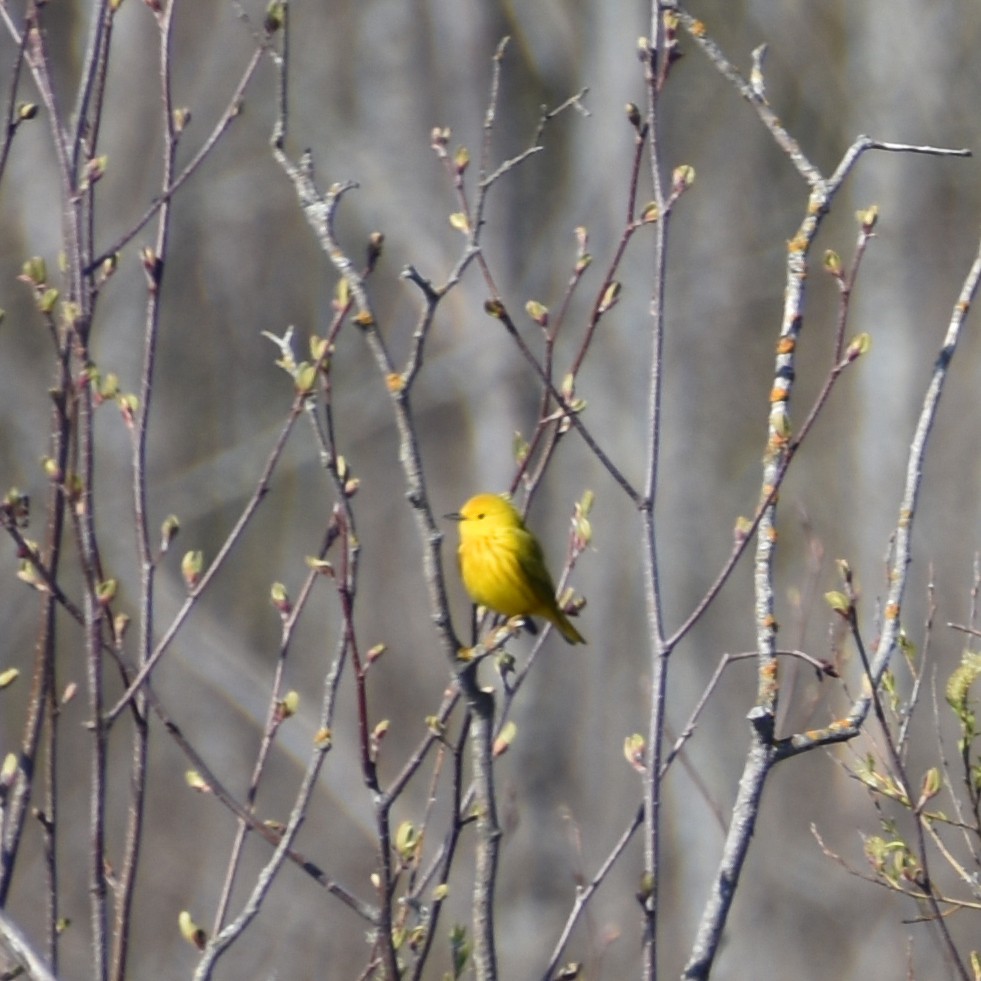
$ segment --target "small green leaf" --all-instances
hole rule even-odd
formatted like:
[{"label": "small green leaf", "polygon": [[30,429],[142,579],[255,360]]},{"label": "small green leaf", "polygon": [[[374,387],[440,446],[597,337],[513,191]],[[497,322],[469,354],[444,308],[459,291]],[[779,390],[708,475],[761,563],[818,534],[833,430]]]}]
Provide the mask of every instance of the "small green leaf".
[{"label": "small green leaf", "polygon": [[942,787],[942,781],[939,768],[933,766],[925,773],[921,786],[921,792],[918,807],[920,807],[939,793]]},{"label": "small green leaf", "polygon": [[188,912],[185,910],[180,912],[179,917],[179,929],[183,939],[200,951],[204,950],[207,943],[207,937],[205,931],[195,923]]},{"label": "small green leaf", "polygon": [[467,938],[466,928],[458,924],[452,927],[450,931],[450,944],[452,960],[453,978],[458,980],[462,976],[471,952],[471,945]]},{"label": "small green leaf", "polygon": [[654,223],[660,218],[660,212],[656,202],[650,202],[642,208],[640,219],[642,223]]},{"label": "small green leaf", "polygon": [[287,590],[284,584],[280,582],[274,582],[271,587],[270,592],[270,598],[273,605],[282,615],[286,616],[292,611],[292,605]]},{"label": "small green leaf", "polygon": [[619,282],[613,280],[608,286],[604,292],[598,308],[598,313],[603,314],[610,310],[617,302],[622,288]]},{"label": "small green leaf", "polygon": [[172,110],[172,122],[175,134],[179,136],[190,123],[192,118],[192,114],[190,109],[186,107],[179,107]]},{"label": "small green leaf", "polygon": [[397,852],[404,863],[410,864],[416,859],[421,841],[421,836],[417,828],[410,821],[404,821],[399,826],[396,832],[394,844]]},{"label": "small green leaf", "polygon": [[823,259],[825,269],[833,276],[841,279],[843,268],[842,262],[839,254],[835,251],[830,249],[825,251]]},{"label": "small green leaf", "polygon": [[645,737],[637,732],[625,738],[623,750],[625,759],[638,773],[645,773],[645,765],[646,743]]},{"label": "small green leaf", "polygon": [[205,793],[210,792],[210,787],[201,775],[194,769],[185,771],[185,782],[187,786],[196,791]]},{"label": "small green leaf", "polygon": [[171,514],[161,523],[161,552],[165,554],[170,544],[180,531],[180,523],[179,518],[175,515]]},{"label": "small green leaf", "polygon": [[855,337],[849,344],[846,350],[845,355],[846,360],[850,362],[867,353],[871,347],[871,335],[867,332],[862,332]]},{"label": "small green leaf", "polygon": [[512,720],[505,724],[500,733],[494,741],[492,749],[492,756],[498,757],[504,754],[511,746],[517,734],[517,726]]},{"label": "small green leaf", "polygon": [[295,715],[299,709],[300,699],[299,692],[290,689],[280,701],[279,706],[283,720],[289,718]]},{"label": "small green leaf", "polygon": [[100,605],[105,606],[109,605],[115,597],[117,591],[118,583],[116,579],[107,579],[97,584],[96,589],[96,597]]},{"label": "small green leaf", "polygon": [[673,172],[673,188],[675,193],[679,194],[693,185],[695,178],[695,171],[693,167],[687,164],[676,167]]},{"label": "small green leaf", "polygon": [[181,565],[181,573],[188,588],[192,588],[199,582],[204,563],[204,555],[202,550],[193,550],[185,553]]},{"label": "small green leaf", "polygon": [[286,15],[286,4],[280,0],[271,0],[267,6],[263,25],[266,32],[271,35],[279,31],[284,26]]},{"label": "small green leaf", "polygon": [[530,450],[530,445],[520,432],[516,430],[512,442],[512,451],[516,462],[520,464],[524,462],[527,457]]},{"label": "small green leaf", "polygon": [[303,396],[307,396],[313,393],[316,385],[318,370],[316,364],[312,364],[308,362],[301,362],[296,368],[294,376],[294,383],[297,394]]},{"label": "small green leaf", "polygon": [[43,286],[47,281],[46,264],[44,258],[35,256],[26,261],[22,267],[20,279],[37,287]]},{"label": "small green leaf", "polygon": [[37,303],[40,312],[47,315],[52,312],[59,298],[59,291],[53,287],[49,287],[39,295]]},{"label": "small green leaf", "polygon": [[856,218],[864,233],[868,233],[872,231],[877,223],[879,210],[877,205],[873,205],[865,209],[856,211]]},{"label": "small green leaf", "polygon": [[547,307],[539,302],[534,300],[530,300],[525,304],[525,309],[530,319],[540,326],[544,327],[547,326],[549,312]]}]

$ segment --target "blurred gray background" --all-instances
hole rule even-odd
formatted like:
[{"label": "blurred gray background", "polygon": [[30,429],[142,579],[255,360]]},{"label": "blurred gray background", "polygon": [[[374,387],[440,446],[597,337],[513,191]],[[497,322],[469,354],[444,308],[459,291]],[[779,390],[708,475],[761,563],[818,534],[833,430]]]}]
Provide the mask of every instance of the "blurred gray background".
[{"label": "blurred gray background", "polygon": [[[623,226],[633,135],[622,106],[645,99],[635,41],[650,30],[645,3],[294,0],[289,153],[311,148],[321,186],[351,178],[361,185],[342,204],[338,235],[356,258],[371,230],[385,232],[386,250],[370,286],[383,334],[399,360],[407,353],[420,298],[398,274],[407,263],[441,283],[463,246],[446,217],[459,207],[429,145],[432,126],[449,126],[477,161],[494,47],[510,34],[494,141],[495,162],[528,146],[540,112],[586,86],[589,118],[567,111],[546,128],[544,150],[493,188],[483,248],[505,299],[535,351],[541,338],[521,313],[528,298],[556,307],[574,261],[576,225],[588,227],[594,263],[574,301],[556,357],[560,377],[581,340],[586,317]],[[665,618],[672,628],[689,614],[729,553],[735,520],[755,508],[787,248],[804,212],[807,190],[751,111],[685,37],[663,105],[665,163],[694,165],[698,177],[671,222],[662,479],[658,500]],[[818,262],[825,247],[851,257],[857,209],[878,203],[881,219],[854,297],[849,333],[871,332],[873,350],[844,376],[781,496],[778,600],[783,643],[826,656],[832,620],[820,594],[837,586],[833,559],[848,557],[863,589],[863,625],[870,640],[913,422],[958,290],[978,244],[978,162],[880,153],[866,155],[835,202],[814,254],[791,418],[800,423],[829,366],[838,292]],[[266,62],[247,91],[243,115],[176,199],[150,443],[150,501],[155,523],[174,512],[183,526],[160,582],[160,629],[183,598],[178,556],[194,547],[213,557],[249,495],[290,403],[292,388],[263,332],[295,325],[301,357],[309,334],[327,330],[334,279],[269,151],[276,81]],[[576,434],[566,437],[529,516],[555,569],[561,564],[572,506],[587,487],[595,492],[594,541],[572,580],[589,602],[577,624],[591,644],[570,649],[553,637],[515,710],[519,738],[498,769],[505,825],[498,907],[502,978],[538,978],[570,908],[578,877],[591,877],[636,809],[641,786],[621,755],[624,737],[647,728],[649,678],[638,517]],[[748,73],[752,48],[768,42],[768,99],[813,162],[829,174],[858,133],[893,141],[973,148],[978,127],[980,6],[967,0],[869,0],[865,4],[764,0],[690,5],[733,61]],[[825,859],[808,830],[814,821],[832,847],[862,867],[860,832],[879,833],[871,801],[837,764],[848,748],[785,763],[774,772],[714,977],[883,978],[948,976],[929,925],[903,925],[918,911]],[[267,593],[273,580],[298,590],[333,503],[308,427],[300,425],[255,523],[153,677],[177,721],[234,791],[243,792],[253,762],[280,630]],[[357,621],[362,645],[390,646],[370,675],[371,713],[391,720],[380,773],[390,779],[421,736],[449,678],[433,636],[387,396],[361,337],[345,328],[334,361],[338,444],[363,485],[355,503],[363,551]],[[514,431],[531,435],[538,399],[536,380],[498,324],[482,312],[487,290],[474,267],[441,307],[414,400],[434,511],[445,514],[477,490],[504,490],[512,479]],[[43,254],[54,271],[60,246],[56,179],[43,118],[19,133],[0,194],[0,413],[0,482],[43,500],[50,366],[47,340],[17,275],[25,257]],[[977,338],[972,321],[954,365],[929,455],[904,624],[921,645],[929,581],[938,606],[930,653],[942,687],[963,645],[943,624],[967,619],[978,526]],[[181,908],[209,926],[234,825],[218,803],[183,788],[184,757],[158,729],[131,976],[187,977],[196,959],[175,929]],[[673,977],[685,959],[716,863],[745,748],[756,675],[749,661],[730,669],[667,786],[662,969]],[[97,240],[105,248],[131,225],[160,187],[156,28],[147,8],[132,0],[118,14],[102,143],[110,168],[98,190]],[[602,323],[579,383],[586,423],[635,486],[644,480],[651,239],[640,233],[624,261],[622,302]],[[364,924],[295,869],[286,868],[256,924],[222,962],[219,977],[355,978],[368,956]],[[299,847],[327,871],[366,898],[373,864],[371,806],[357,766],[353,692],[347,676],[330,753]],[[186,163],[217,119],[254,46],[228,2],[180,3],[174,44],[175,102],[194,112],[180,155]],[[302,714],[285,728],[258,805],[262,814],[284,820],[308,745],[341,618],[326,585],[307,614],[290,656],[287,684],[303,693]],[[585,961],[589,978],[637,977],[641,939],[635,894],[643,860],[639,838],[630,845],[575,932],[565,958]],[[753,647],[751,566],[744,560],[717,603],[671,658],[670,725],[680,730],[721,655]],[[110,405],[99,413],[98,521],[105,563],[123,584],[121,606],[137,595],[128,435]],[[63,711],[64,732],[80,736],[63,761],[65,912],[75,922],[65,941],[64,977],[87,977],[83,697]],[[135,250],[152,239],[148,228],[125,251],[100,303],[92,348],[99,366],[138,388],[145,282]],[[1,667],[29,668],[37,618],[9,545],[3,551]],[[847,705],[840,684],[787,668],[782,732],[824,723]],[[62,105],[72,106],[90,6],[79,2],[45,11]],[[29,930],[37,923],[38,850],[24,853],[10,910]],[[121,847],[128,742],[121,731],[110,748],[117,771],[111,848]],[[27,677],[0,701],[4,753],[17,742]],[[65,619],[58,682],[84,681],[81,641]],[[932,722],[924,704],[913,774],[936,761]],[[425,773],[394,812],[395,821],[419,819],[428,788]],[[467,915],[466,855],[440,932]],[[469,611],[454,573],[452,527],[444,549],[458,630]],[[950,927],[965,946],[978,929],[963,913]],[[248,867],[255,870],[268,849],[251,843]],[[0,66],[13,64],[10,38],[1,38]]]}]

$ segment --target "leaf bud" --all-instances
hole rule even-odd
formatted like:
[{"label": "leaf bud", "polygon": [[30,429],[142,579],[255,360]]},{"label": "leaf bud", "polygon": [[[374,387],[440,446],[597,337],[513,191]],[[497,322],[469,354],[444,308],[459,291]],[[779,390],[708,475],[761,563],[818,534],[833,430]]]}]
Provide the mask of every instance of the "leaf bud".
[{"label": "leaf bud", "polygon": [[288,616],[292,610],[292,605],[287,592],[285,585],[279,581],[272,584],[270,592],[270,598],[273,605],[283,617]]},{"label": "leaf bud", "polygon": [[185,553],[181,563],[181,573],[188,588],[193,589],[200,580],[204,565],[204,555],[202,550],[193,550]]},{"label": "leaf bud", "polygon": [[179,915],[179,928],[181,935],[185,941],[192,945],[199,951],[203,951],[207,943],[207,936],[204,930],[193,921],[188,911],[182,910]]},{"label": "leaf bud", "polygon": [[546,327],[548,323],[548,318],[549,312],[547,307],[538,301],[534,300],[530,300],[525,304],[525,309],[530,319],[541,327]]}]

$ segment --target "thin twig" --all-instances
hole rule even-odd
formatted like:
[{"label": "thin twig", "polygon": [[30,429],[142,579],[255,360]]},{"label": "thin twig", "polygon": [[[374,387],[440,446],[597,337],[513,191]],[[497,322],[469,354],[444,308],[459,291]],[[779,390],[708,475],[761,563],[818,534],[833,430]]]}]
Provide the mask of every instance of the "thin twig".
[{"label": "thin twig", "polygon": [[931,879],[924,831],[923,800],[916,803],[913,789],[889,728],[880,696],[878,683],[873,680],[871,666],[857,618],[857,598],[852,582],[850,572],[846,572],[845,582],[846,592],[849,602],[847,618],[852,638],[858,651],[869,688],[873,709],[883,735],[892,770],[905,798],[909,803],[913,813],[921,873],[915,884],[920,892],[916,895],[928,905],[933,915],[933,920],[943,940],[950,963],[954,966],[963,981],[970,981],[967,969],[960,957],[941,910]]},{"label": "thin twig", "polygon": [[[905,485],[894,535],[895,542],[885,605],[885,619],[870,662],[873,685],[878,686],[898,643],[901,607],[911,555],[911,536],[921,485],[928,440],[934,424],[952,360],[968,313],[981,281],[981,241],[978,252],[966,277],[952,314],[944,341],[934,365],[932,377],[924,397],[907,461]],[[777,747],[777,758],[782,759],[821,745],[852,739],[859,732],[871,706],[871,693],[863,692],[854,701],[846,717],[825,729],[799,733],[780,741]]]},{"label": "thin twig", "polygon": [[590,881],[577,887],[575,901],[568,915],[562,931],[556,942],[549,960],[541,976],[542,981],[553,981],[556,969],[578,919],[597,890],[606,879],[613,866],[623,852],[633,835],[644,822],[644,808],[642,804],[636,811],[632,820],[623,831],[604,861]]},{"label": "thin twig", "polygon": [[[143,360],[139,401],[132,429],[132,471],[136,548],[140,571],[139,615],[139,664],[145,663],[150,656],[155,630],[155,588],[156,564],[150,539],[146,481],[148,432],[154,391],[154,373],[161,312],[161,289],[168,251],[171,209],[168,202],[160,209],[152,260],[146,263],[148,289],[145,314]],[[129,807],[122,865],[117,881],[112,966],[112,981],[123,981],[126,975],[133,907],[140,851],[143,844],[149,735],[146,719],[146,695],[138,691],[134,698],[134,726],[132,734]],[[177,140],[172,103],[172,66],[171,53],[175,4],[169,3],[158,18],[159,40],[159,70],[161,91],[162,183],[165,188],[171,183],[177,152]],[[103,49],[103,60],[108,59],[108,36]],[[104,83],[104,71],[97,104],[101,104],[101,88]],[[108,14],[107,31],[111,26],[113,17]]]},{"label": "thin twig", "polygon": [[[254,815],[259,786],[277,733],[286,718],[282,698],[283,679],[291,641],[301,615],[313,593],[314,587],[321,574],[312,570],[307,576],[294,603],[282,616],[280,644],[272,681],[263,732],[251,775],[245,803],[249,813]],[[213,932],[218,932],[224,924],[247,835],[253,825],[240,818],[238,824],[214,918]],[[324,541],[328,545],[333,539],[332,532],[335,526],[333,515]],[[318,557],[322,559],[328,549],[324,546]]]},{"label": "thin twig", "polygon": [[662,769],[670,647],[666,646],[661,594],[661,569],[659,560],[654,505],[659,484],[661,453],[666,281],[668,237],[670,217],[662,172],[664,166],[661,144],[661,97],[673,51],[673,40],[664,16],[666,6],[658,0],[651,4],[650,36],[642,56],[647,100],[646,121],[650,176],[657,212],[651,261],[650,348],[645,446],[646,460],[643,492],[638,504],[642,526],[642,557],[651,682],[643,795],[644,857],[644,877],[639,898],[644,919],[643,948],[643,976],[646,981],[655,981],[658,974],[658,924],[661,877],[661,847]]},{"label": "thin twig", "polygon": [[241,537],[268,491],[273,473],[280,459],[296,420],[303,410],[304,397],[297,395],[291,408],[290,413],[274,444],[252,494],[214,559],[193,588],[149,657],[140,669],[126,691],[105,717],[107,724],[112,724],[147,679],[172,642],[200,597],[223,566],[230,553]]},{"label": "thin twig", "polygon": [[258,47],[253,53],[221,116],[198,151],[167,187],[151,203],[133,225],[110,246],[88,264],[85,271],[89,273],[101,267],[103,263],[115,256],[149,223],[163,206],[169,202],[189,178],[196,172],[218,144],[222,137],[241,112],[245,90],[259,65],[264,49]]},{"label": "thin twig", "polygon": [[12,67],[8,98],[3,115],[3,129],[0,135],[0,182],[3,176],[13,143],[13,139],[21,124],[27,120],[18,117],[17,95],[19,90],[20,78],[25,60],[26,31],[21,31],[17,43],[17,53]]},{"label": "thin twig", "polygon": [[[0,907],[0,939],[5,947],[27,971],[31,981],[56,981],[56,977],[50,967],[34,949],[15,922]],[[16,974],[10,973],[9,977],[13,978]]]},{"label": "thin twig", "polygon": [[[761,498],[765,503],[756,533],[755,582],[759,679],[757,704],[749,715],[752,726],[751,741],[733,812],[733,818],[715,879],[683,977],[691,981],[708,977],[755,826],[762,790],[771,766],[779,759],[815,744],[809,732],[774,746],[773,739],[779,687],[777,681],[773,567],[776,532],[776,500],[772,490],[792,457],[794,445],[786,438],[789,427],[788,406],[795,372],[796,348],[801,326],[808,256],[824,215],[854,164],[866,149],[885,148],[866,138],[859,138],[848,150],[831,178],[825,179],[783,127],[761,93],[740,75],[706,34],[703,25],[671,3],[682,24],[722,74],[753,105],[769,132],[804,178],[810,191],[805,217],[789,245],[783,318],[777,352]],[[891,583],[887,622],[872,675],[873,685],[877,685],[893,651],[908,554],[908,538],[915,502],[915,490],[903,509],[896,549],[895,578]],[[830,737],[853,738],[868,710],[868,700],[860,703],[861,715],[853,713],[845,725],[837,724],[826,731]],[[819,397],[805,426],[812,422],[825,400]],[[923,433],[919,465],[929,425]],[[830,392],[831,376],[824,387]]]}]

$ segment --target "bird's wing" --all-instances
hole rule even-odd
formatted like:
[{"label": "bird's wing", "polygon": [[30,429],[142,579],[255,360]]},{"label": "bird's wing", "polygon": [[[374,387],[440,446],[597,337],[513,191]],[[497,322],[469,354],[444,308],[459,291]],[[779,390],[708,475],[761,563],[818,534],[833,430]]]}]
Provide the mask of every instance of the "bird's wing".
[{"label": "bird's wing", "polygon": [[554,605],[555,597],[555,587],[547,568],[541,547],[537,539],[530,533],[523,529],[519,533],[523,541],[523,547],[518,549],[518,558],[522,569],[534,593],[536,600],[548,607]]}]

